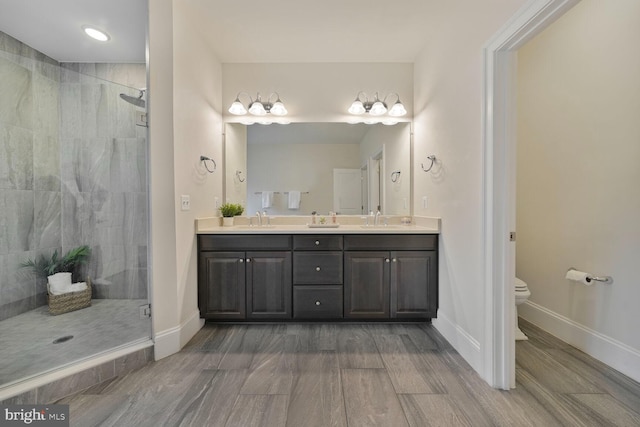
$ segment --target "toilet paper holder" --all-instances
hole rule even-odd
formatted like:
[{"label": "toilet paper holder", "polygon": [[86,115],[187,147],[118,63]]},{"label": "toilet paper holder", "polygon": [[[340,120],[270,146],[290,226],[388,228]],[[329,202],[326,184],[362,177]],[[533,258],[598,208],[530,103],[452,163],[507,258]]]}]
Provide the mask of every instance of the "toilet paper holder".
[{"label": "toilet paper holder", "polygon": [[[589,273],[588,273],[586,278],[587,282],[591,282],[594,281],[606,284],[612,284],[614,279],[610,276],[596,276]],[[572,270],[576,271],[578,270],[572,267],[568,269],[568,271],[572,271]]]}]

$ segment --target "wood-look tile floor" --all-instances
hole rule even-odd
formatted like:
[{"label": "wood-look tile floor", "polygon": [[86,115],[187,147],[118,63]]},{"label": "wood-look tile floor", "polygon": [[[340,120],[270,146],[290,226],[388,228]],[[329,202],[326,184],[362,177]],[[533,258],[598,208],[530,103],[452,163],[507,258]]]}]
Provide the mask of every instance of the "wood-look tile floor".
[{"label": "wood-look tile floor", "polygon": [[630,379],[526,322],[520,324],[531,340],[517,343],[517,388],[509,392],[491,389],[430,325],[367,324],[206,325],[181,352],[57,402],[70,405],[71,426],[95,426],[266,426],[340,426],[357,427],[390,426],[640,426],[640,384]]}]

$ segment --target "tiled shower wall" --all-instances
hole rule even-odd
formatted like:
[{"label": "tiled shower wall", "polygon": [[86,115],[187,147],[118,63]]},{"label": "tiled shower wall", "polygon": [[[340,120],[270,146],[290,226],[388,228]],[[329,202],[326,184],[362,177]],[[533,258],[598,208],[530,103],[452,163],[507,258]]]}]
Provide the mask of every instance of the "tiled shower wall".
[{"label": "tiled shower wall", "polygon": [[0,31],[0,320],[4,319],[46,304],[46,283],[18,265],[26,259],[87,244],[92,247],[92,257],[86,273],[94,283],[94,298],[147,298],[147,233],[146,128],[135,125],[136,108],[119,97],[120,92],[137,97],[138,92],[130,87],[145,87],[145,64],[60,64]]}]

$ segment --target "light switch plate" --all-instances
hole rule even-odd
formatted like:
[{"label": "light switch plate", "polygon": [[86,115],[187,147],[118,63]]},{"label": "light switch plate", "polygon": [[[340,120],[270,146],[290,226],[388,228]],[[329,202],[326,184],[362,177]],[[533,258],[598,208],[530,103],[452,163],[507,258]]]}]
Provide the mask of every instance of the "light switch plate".
[{"label": "light switch plate", "polygon": [[422,199],[422,208],[426,209],[427,207],[427,196],[423,196]]},{"label": "light switch plate", "polygon": [[190,196],[188,195],[181,195],[181,210],[184,211],[189,211],[190,209]]}]

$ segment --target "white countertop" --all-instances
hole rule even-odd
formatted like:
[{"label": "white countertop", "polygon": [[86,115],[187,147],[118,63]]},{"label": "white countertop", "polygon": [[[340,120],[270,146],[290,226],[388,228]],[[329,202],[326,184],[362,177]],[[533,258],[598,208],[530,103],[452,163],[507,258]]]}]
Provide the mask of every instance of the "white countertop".
[{"label": "white countertop", "polygon": [[284,216],[270,218],[271,225],[261,226],[250,226],[248,217],[236,217],[234,222],[238,225],[221,227],[221,217],[213,217],[196,219],[196,234],[203,234],[440,234],[440,218],[418,217],[412,217],[411,225],[400,225],[400,217],[388,216],[389,225],[369,226],[364,226],[364,222],[360,216],[340,216],[338,220],[339,227],[308,227],[309,217],[293,217]]}]

